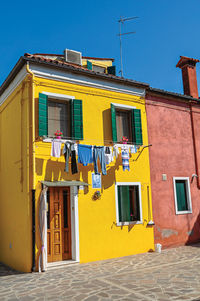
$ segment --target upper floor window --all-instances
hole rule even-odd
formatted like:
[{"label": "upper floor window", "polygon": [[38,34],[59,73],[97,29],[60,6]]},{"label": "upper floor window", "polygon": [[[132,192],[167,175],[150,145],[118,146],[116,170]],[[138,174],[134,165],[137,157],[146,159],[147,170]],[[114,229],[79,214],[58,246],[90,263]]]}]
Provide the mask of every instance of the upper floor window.
[{"label": "upper floor window", "polygon": [[122,137],[125,136],[127,137],[129,142],[132,142],[132,136],[131,119],[131,111],[122,110],[116,109],[116,117],[117,135],[117,141],[121,141]]},{"label": "upper floor window", "polygon": [[105,69],[106,71],[105,67],[94,65],[92,65],[92,69],[94,72],[105,73]]},{"label": "upper floor window", "polygon": [[83,139],[83,128],[82,105],[82,100],[72,99],[64,99],[64,97],[60,100],[61,97],[58,97],[58,99],[50,97],[47,95],[39,92],[39,110],[38,114],[39,124],[38,128],[39,130],[39,136],[54,136],[54,133],[58,130],[63,132],[63,138],[70,139],[79,140]]},{"label": "upper floor window", "polygon": [[123,136],[125,136],[129,139],[128,141],[134,144],[138,145],[142,145],[143,143],[142,132],[141,115],[141,111],[138,109],[133,108],[130,106],[126,106],[115,104],[111,104],[111,112],[112,130],[112,134],[113,142],[117,143],[121,142]]},{"label": "upper floor window", "polygon": [[190,192],[189,178],[187,176],[186,178],[182,177],[174,177],[173,180],[174,184],[174,188],[175,204],[176,214],[179,214],[192,213],[191,195]]},{"label": "upper floor window", "polygon": [[49,136],[53,136],[57,129],[58,130],[62,132],[64,137],[71,137],[71,129],[70,124],[71,126],[70,113],[70,101],[67,101],[59,102],[54,99],[55,100],[48,100],[48,134]]}]

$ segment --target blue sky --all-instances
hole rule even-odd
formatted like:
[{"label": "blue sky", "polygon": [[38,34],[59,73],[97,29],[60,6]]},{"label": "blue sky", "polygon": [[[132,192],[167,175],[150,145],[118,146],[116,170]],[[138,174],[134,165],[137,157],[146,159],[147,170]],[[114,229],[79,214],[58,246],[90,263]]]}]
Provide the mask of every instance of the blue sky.
[{"label": "blue sky", "polygon": [[[120,69],[120,53],[118,32],[119,28],[118,20],[121,16],[125,17],[138,16],[136,20],[127,22],[123,25],[122,32],[136,31],[136,34],[122,37],[124,72],[124,77],[148,83],[153,87],[182,93],[182,82],[181,71],[175,67],[180,55],[187,56],[200,59],[200,40],[199,36],[200,22],[200,0],[130,0],[72,1],[40,1],[36,0],[32,2],[26,1],[1,2],[0,23],[1,32],[0,39],[0,85],[4,80],[21,55],[26,52],[33,53],[39,52],[52,53],[62,53],[65,48],[81,51],[83,56],[110,57],[114,58],[118,73]],[[198,84],[200,87],[200,74],[198,70]],[[200,65],[196,64],[199,70]]]}]

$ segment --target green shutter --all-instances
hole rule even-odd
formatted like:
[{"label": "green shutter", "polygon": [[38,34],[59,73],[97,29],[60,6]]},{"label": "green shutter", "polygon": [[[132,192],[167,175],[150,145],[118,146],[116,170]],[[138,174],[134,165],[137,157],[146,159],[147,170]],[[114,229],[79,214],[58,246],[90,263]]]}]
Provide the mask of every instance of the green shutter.
[{"label": "green shutter", "polygon": [[116,75],[116,67],[114,66],[110,66],[108,67],[107,68],[107,73],[109,74]]},{"label": "green shutter", "polygon": [[133,139],[133,143],[137,145],[143,145],[142,131],[141,116],[141,110],[137,109],[133,109],[132,112],[132,131]]},{"label": "green shutter", "polygon": [[82,109],[82,100],[74,99],[72,100],[71,101],[71,135],[72,139],[77,140],[82,140],[83,138],[83,126]]},{"label": "green shutter", "polygon": [[111,106],[111,114],[112,130],[112,136],[113,142],[117,142],[117,132],[116,117],[116,112],[115,107],[112,103]]},{"label": "green shutter", "polygon": [[39,94],[39,114],[38,112],[39,118],[39,136],[48,136],[48,96],[44,94],[40,93]]},{"label": "green shutter", "polygon": [[91,62],[87,60],[87,68],[88,70],[92,70],[92,63]]},{"label": "green shutter", "polygon": [[187,199],[186,192],[186,188],[185,181],[183,180],[176,180],[176,191],[177,203],[177,207],[178,211],[187,211],[188,209]]},{"label": "green shutter", "polygon": [[118,186],[118,204],[119,218],[119,222],[129,222],[130,220],[130,201],[129,190],[129,186]]}]

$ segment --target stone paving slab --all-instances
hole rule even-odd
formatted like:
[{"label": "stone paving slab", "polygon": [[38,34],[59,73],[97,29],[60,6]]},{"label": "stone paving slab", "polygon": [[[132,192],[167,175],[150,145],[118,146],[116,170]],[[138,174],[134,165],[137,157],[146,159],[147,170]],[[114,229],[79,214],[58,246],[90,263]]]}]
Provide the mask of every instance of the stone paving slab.
[{"label": "stone paving slab", "polygon": [[200,301],[200,243],[192,246],[187,246],[163,250],[162,253],[151,253],[141,254],[120,258],[89,263],[65,266],[50,270],[44,273],[33,273],[27,274],[18,272],[11,269],[0,263],[0,301],[22,300],[26,301],[57,300],[78,301],[82,300],[87,301],[107,301],[105,300],[142,301],[155,300],[162,301],[177,300]]}]

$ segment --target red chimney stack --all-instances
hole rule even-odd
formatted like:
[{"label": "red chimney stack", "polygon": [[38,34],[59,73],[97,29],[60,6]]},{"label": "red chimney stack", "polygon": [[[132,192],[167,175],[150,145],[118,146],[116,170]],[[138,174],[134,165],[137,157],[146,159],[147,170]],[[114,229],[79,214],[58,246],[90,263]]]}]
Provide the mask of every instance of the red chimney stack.
[{"label": "red chimney stack", "polygon": [[199,60],[183,56],[180,56],[180,59],[176,66],[182,69],[182,76],[183,82],[184,94],[187,95],[191,96],[194,98],[198,98],[198,88],[197,84],[196,67],[196,63],[200,61]]}]

